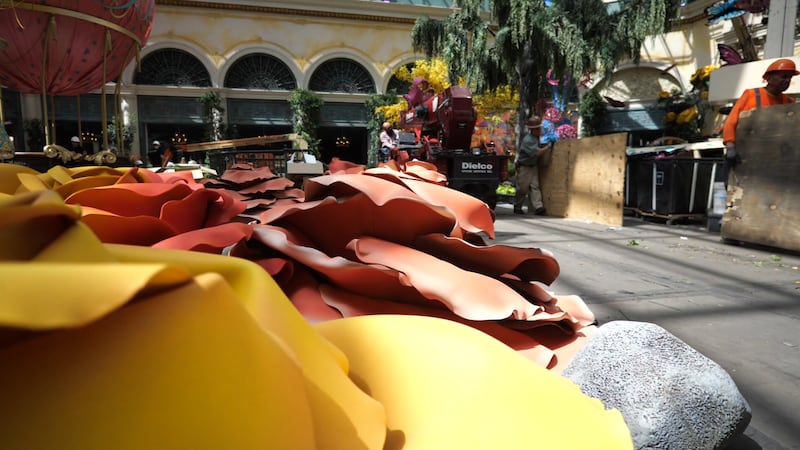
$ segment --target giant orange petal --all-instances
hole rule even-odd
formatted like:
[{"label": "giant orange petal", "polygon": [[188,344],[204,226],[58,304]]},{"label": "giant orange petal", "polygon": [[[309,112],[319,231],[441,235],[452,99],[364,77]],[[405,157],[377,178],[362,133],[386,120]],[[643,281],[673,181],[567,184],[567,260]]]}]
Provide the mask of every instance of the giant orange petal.
[{"label": "giant orange petal", "polygon": [[248,186],[258,182],[275,178],[276,176],[269,167],[265,166],[259,168],[245,167],[240,165],[227,169],[219,178],[221,180],[242,186]]},{"label": "giant orange petal", "polygon": [[103,210],[86,206],[82,208],[83,213],[82,222],[90,228],[102,242],[107,243],[150,246],[175,235],[177,231],[168,223],[156,217],[143,215],[137,216],[122,216]]},{"label": "giant orange petal", "polygon": [[208,206],[220,198],[220,193],[207,189],[202,189],[193,191],[185,197],[165,202],[161,209],[160,218],[171,225],[178,233],[182,233],[203,227],[206,222]]},{"label": "giant orange petal", "polygon": [[448,309],[436,308],[431,305],[410,304],[390,301],[380,298],[363,296],[337,288],[331,285],[319,285],[319,293],[326,304],[333,307],[346,317],[385,314],[411,315],[435,317],[449,320],[463,324],[479,330],[499,340],[541,367],[547,367],[553,364],[555,359],[554,352],[540,343],[525,331],[518,331],[504,326],[502,322],[490,321],[474,321],[458,316]]},{"label": "giant orange petal", "polygon": [[494,277],[510,274],[524,281],[538,281],[549,285],[558,277],[560,270],[558,263],[551,252],[536,248],[521,248],[503,245],[476,246],[461,239],[449,237],[438,233],[419,236],[414,243],[414,248],[451,262],[464,269],[481,273]]},{"label": "giant orange petal", "polygon": [[126,183],[109,186],[105,186],[93,189],[80,191],[66,198],[65,202],[69,204],[79,204],[107,211],[122,216],[139,216],[143,215],[155,217],[160,217],[161,209],[164,204],[171,200],[181,200],[192,192],[191,188],[184,184],[146,183],[132,184]]},{"label": "giant orange petal", "polygon": [[188,250],[216,254],[220,254],[224,248],[228,247],[242,241],[249,239],[252,234],[253,228],[247,224],[234,222],[185,232],[168,238],[153,244],[152,247],[157,248],[165,248],[179,250]]},{"label": "giant orange petal", "polygon": [[285,178],[274,178],[272,179],[266,180],[245,188],[240,189],[239,192],[244,195],[261,194],[273,191],[282,191],[286,189],[294,187],[294,182]]},{"label": "giant orange petal", "polygon": [[328,165],[328,169],[331,174],[340,173],[359,173],[364,171],[365,167],[359,164],[354,163],[349,161],[343,160],[337,157],[333,157]]},{"label": "giant orange petal", "polygon": [[355,253],[358,259],[367,263],[384,265],[402,273],[407,280],[408,284],[413,286],[426,297],[441,302],[460,316],[472,320],[500,320],[510,318],[518,320],[529,320],[542,313],[542,309],[528,302],[512,289],[496,279],[465,270],[427,254],[398,244],[369,237],[352,240],[350,247]]},{"label": "giant orange petal", "polygon": [[97,175],[93,176],[79,177],[62,184],[54,188],[64,199],[75,193],[82,190],[111,185],[117,183],[120,177],[117,175]]},{"label": "giant orange petal", "polygon": [[403,179],[403,183],[410,189],[426,201],[433,205],[445,207],[451,210],[458,219],[459,224],[464,230],[475,233],[484,232],[489,238],[494,239],[494,218],[492,210],[481,200],[462,192],[443,186],[413,179]]},{"label": "giant orange petal", "polygon": [[320,292],[320,285],[318,280],[305,268],[296,264],[290,263],[288,265],[292,266],[292,276],[285,279],[283,283],[280,283],[283,290],[292,303],[309,323],[313,324],[324,321],[339,319],[344,315],[331,303],[324,300]]},{"label": "giant orange petal", "polygon": [[[456,218],[443,208],[434,207],[421,200],[406,189],[407,195],[393,196],[377,199],[383,203],[376,203],[374,198],[361,193],[338,200],[330,197],[318,202],[308,201],[284,207],[274,206],[260,216],[263,223],[270,224],[297,231],[312,240],[317,248],[329,255],[338,255],[351,254],[346,248],[350,238],[364,236],[374,236],[394,242],[410,245],[418,235],[436,232],[448,234],[455,232]],[[324,228],[330,232],[321,232],[320,224],[324,224]],[[355,176],[361,178],[373,178],[360,175]]]},{"label": "giant orange petal", "polygon": [[344,289],[367,296],[374,296],[377,292],[383,298],[410,303],[430,304],[430,301],[423,296],[413,287],[401,282],[402,276],[396,270],[380,265],[370,265],[337,256],[330,256],[316,248],[308,242],[302,236],[282,228],[264,225],[256,225],[254,229],[253,239],[305,266],[310,268],[332,283]]}]

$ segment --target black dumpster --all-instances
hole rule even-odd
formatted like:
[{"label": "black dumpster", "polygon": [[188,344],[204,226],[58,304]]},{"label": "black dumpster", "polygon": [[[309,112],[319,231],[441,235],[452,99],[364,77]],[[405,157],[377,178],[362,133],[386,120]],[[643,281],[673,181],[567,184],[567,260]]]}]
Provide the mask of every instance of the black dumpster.
[{"label": "black dumpster", "polygon": [[694,158],[690,152],[681,152],[671,155],[637,155],[628,157],[626,196],[626,207],[640,214],[663,217],[668,219],[681,216],[705,216],[711,206],[713,181],[720,181],[722,173],[722,158]]}]

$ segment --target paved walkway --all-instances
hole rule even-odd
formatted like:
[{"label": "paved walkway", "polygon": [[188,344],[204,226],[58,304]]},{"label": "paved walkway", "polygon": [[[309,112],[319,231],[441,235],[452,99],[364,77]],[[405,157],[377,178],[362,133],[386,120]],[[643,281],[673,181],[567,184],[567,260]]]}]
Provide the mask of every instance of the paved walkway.
[{"label": "paved walkway", "polygon": [[773,450],[800,449],[800,254],[764,247],[723,244],[718,233],[708,232],[702,223],[670,225],[626,216],[623,228],[559,218],[513,215],[511,205],[499,204],[497,210],[495,243],[548,249],[553,252],[561,267],[561,275],[550,288],[558,294],[579,294],[595,313],[600,324],[617,319],[651,322],[660,325],[726,369],[752,408],[753,416],[749,428],[730,448],[737,450]]}]

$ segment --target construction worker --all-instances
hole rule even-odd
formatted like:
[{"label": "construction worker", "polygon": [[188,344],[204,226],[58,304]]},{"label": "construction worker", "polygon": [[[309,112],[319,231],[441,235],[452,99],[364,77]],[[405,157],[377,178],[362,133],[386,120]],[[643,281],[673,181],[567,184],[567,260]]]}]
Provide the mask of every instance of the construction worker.
[{"label": "construction worker", "polygon": [[543,205],[541,190],[539,184],[539,158],[553,148],[554,141],[541,139],[542,129],[542,120],[537,115],[528,119],[526,126],[528,133],[523,137],[515,158],[516,184],[516,191],[513,210],[514,214],[526,214],[522,206],[527,202],[529,214],[538,215],[546,215],[546,210]]},{"label": "construction worker", "polygon": [[738,155],[735,148],[736,136],[736,130],[739,120],[740,113],[762,107],[794,103],[794,99],[784,94],[790,85],[792,77],[800,74],[794,62],[790,59],[783,58],[777,60],[770,64],[763,75],[763,79],[768,84],[762,87],[747,89],[736,102],[725,122],[723,130],[723,142],[726,149],[724,170],[726,183],[729,168],[735,166],[738,161]]}]

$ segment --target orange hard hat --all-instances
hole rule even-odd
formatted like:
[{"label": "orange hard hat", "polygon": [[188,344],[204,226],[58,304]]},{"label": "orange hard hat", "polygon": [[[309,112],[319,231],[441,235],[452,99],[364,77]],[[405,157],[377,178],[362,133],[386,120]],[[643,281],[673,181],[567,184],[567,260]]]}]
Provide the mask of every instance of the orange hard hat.
[{"label": "orange hard hat", "polygon": [[793,72],[793,75],[800,75],[800,71],[797,71],[796,66],[793,60],[782,58],[784,59],[779,59],[770,64],[762,77],[766,78],[767,74],[778,71],[788,71]]}]

